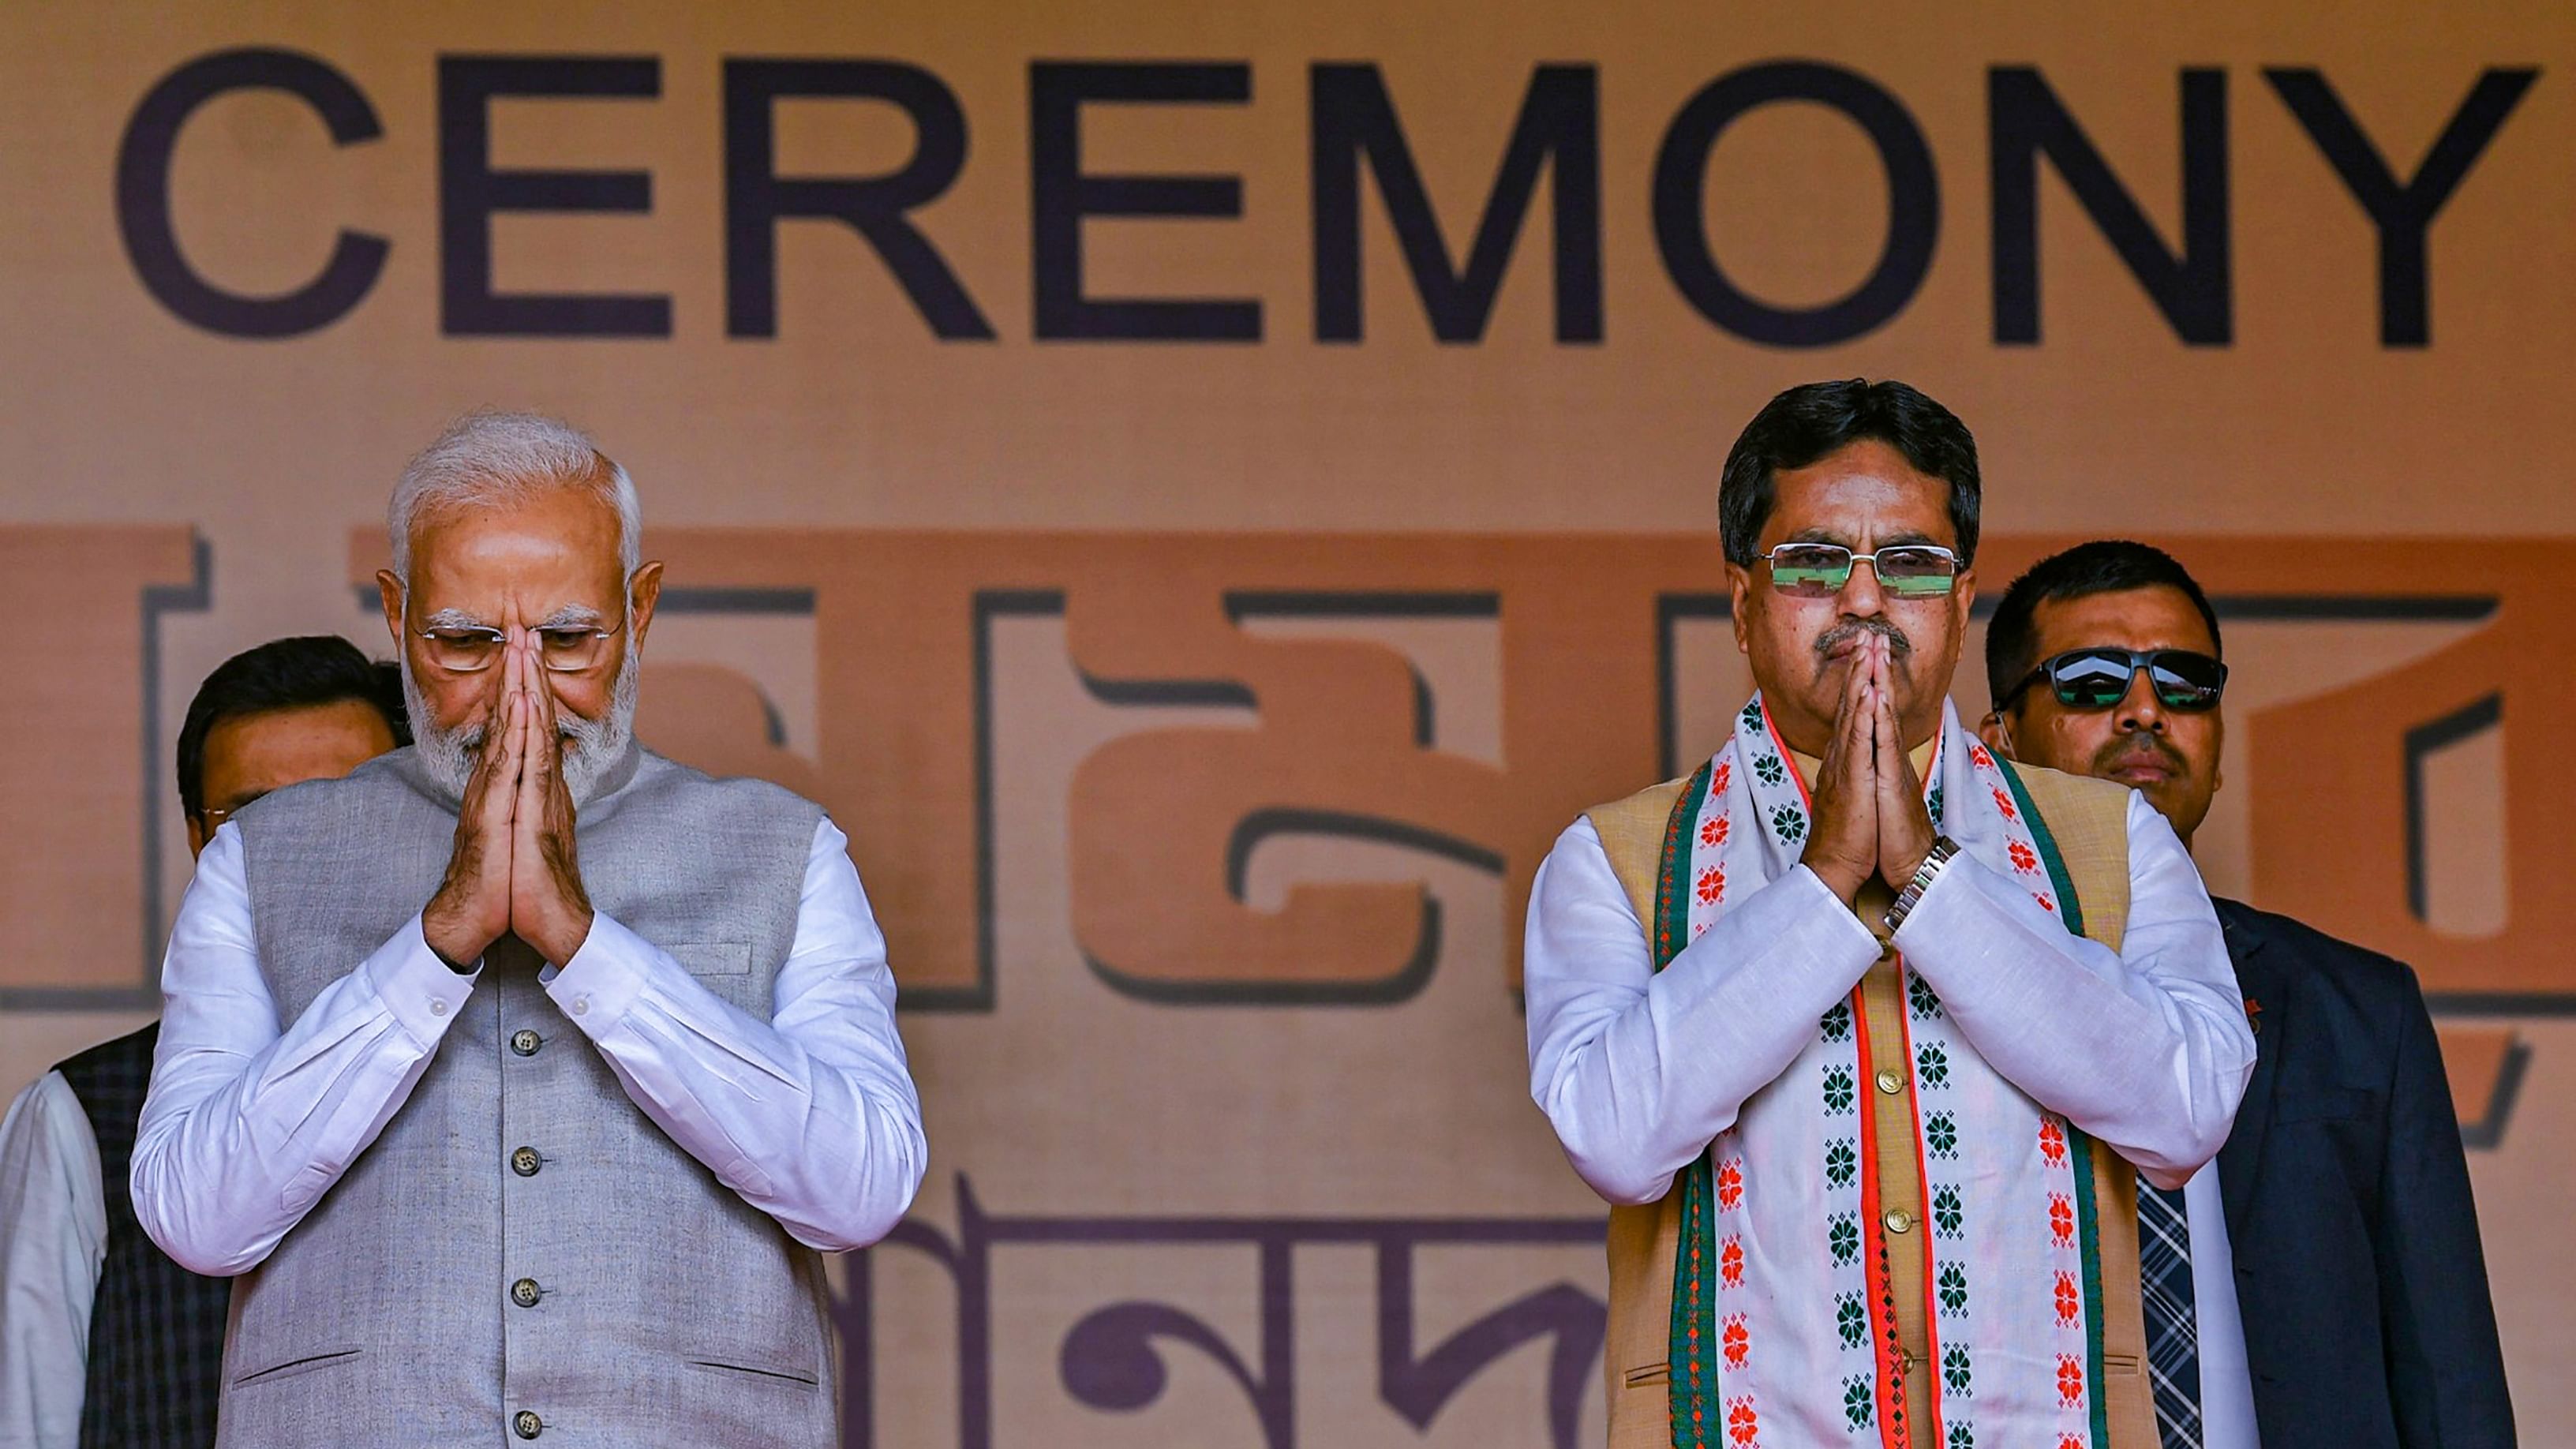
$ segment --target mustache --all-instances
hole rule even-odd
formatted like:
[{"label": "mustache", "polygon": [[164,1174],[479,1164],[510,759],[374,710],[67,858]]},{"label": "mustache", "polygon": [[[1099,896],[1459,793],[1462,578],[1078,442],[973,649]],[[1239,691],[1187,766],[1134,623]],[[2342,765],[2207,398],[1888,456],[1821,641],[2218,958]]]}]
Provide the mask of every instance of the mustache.
[{"label": "mustache", "polygon": [[1878,618],[1848,618],[1823,633],[1814,642],[1814,650],[1820,658],[1828,657],[1834,650],[1864,634],[1875,634],[1888,640],[1892,659],[1902,659],[1910,656],[1913,646],[1904,632],[1890,621]]},{"label": "mustache", "polygon": [[[598,718],[587,718],[563,708],[556,714],[564,779],[577,805],[583,802],[633,741],[633,723],[640,686],[640,653],[630,652],[612,683],[608,705]],[[491,725],[485,716],[452,730],[439,728],[436,716],[411,669],[407,651],[400,656],[404,696],[420,761],[433,779],[460,795],[465,788]]]},{"label": "mustache", "polygon": [[2170,773],[2178,777],[2187,774],[2186,763],[2180,753],[2160,736],[2138,732],[2116,739],[2096,752],[2092,764],[2094,773],[2107,774],[2129,760],[2151,758]]}]

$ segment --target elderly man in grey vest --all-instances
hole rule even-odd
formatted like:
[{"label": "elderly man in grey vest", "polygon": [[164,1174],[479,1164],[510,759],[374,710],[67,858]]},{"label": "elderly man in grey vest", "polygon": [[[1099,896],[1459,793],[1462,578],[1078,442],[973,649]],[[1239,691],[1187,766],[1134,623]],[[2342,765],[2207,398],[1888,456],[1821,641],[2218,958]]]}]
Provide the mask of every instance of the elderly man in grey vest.
[{"label": "elderly man in grey vest", "polygon": [[133,1159],[134,1205],[147,1232],[185,1267],[237,1279],[223,1369],[221,1446],[462,1445],[556,1437],[591,1445],[821,1446],[836,1441],[834,1372],[819,1255],[875,1242],[908,1207],[926,1165],[918,1102],[895,1025],[884,945],[838,831],[816,805],[760,781],[711,779],[640,749],[632,733],[640,657],[659,592],[661,564],[640,564],[636,495],[627,474],[581,434],[540,417],[469,416],[411,463],[391,502],[394,568],[378,577],[418,741],[345,777],[276,791],[219,829],[182,904],[164,969],[165,1019]]}]

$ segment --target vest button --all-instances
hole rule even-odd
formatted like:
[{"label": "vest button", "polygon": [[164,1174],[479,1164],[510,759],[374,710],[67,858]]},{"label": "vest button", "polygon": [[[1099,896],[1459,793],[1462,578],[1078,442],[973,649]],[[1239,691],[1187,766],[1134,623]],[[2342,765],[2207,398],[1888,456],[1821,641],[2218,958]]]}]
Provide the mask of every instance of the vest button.
[{"label": "vest button", "polygon": [[1913,1217],[1906,1211],[1899,1209],[1886,1214],[1884,1220],[1885,1226],[1891,1233],[1902,1234],[1910,1230],[1914,1223]]},{"label": "vest button", "polygon": [[539,1301],[542,1295],[540,1287],[534,1279],[523,1278],[516,1281],[511,1287],[510,1291],[513,1302],[524,1309],[534,1307]]},{"label": "vest button", "polygon": [[1885,1069],[1878,1072],[1875,1077],[1876,1086],[1884,1093],[1892,1095],[1901,1091],[1905,1082],[1904,1076],[1892,1069]]},{"label": "vest button", "polygon": [[513,1431],[522,1439],[532,1440],[538,1437],[542,1431],[543,1425],[541,1418],[534,1411],[520,1410],[513,1417]]},{"label": "vest button", "polygon": [[522,1146],[511,1153],[510,1164],[513,1171],[524,1177],[534,1176],[540,1169],[541,1159],[538,1154],[532,1147]]},{"label": "vest button", "polygon": [[523,1057],[532,1056],[539,1050],[542,1040],[538,1033],[530,1029],[521,1029],[512,1036],[510,1044],[513,1051]]}]

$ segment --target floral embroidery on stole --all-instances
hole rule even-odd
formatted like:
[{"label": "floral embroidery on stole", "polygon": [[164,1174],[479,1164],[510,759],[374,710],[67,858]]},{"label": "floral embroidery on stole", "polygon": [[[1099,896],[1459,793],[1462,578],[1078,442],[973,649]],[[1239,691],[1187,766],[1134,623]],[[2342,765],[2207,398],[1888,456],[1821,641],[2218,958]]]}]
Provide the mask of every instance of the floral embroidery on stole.
[{"label": "floral embroidery on stole", "polygon": [[[1974,1449],[1975,1443],[2097,1449],[2109,1443],[2101,1396],[2101,1297],[2090,1141],[2000,1077],[1953,1029],[1934,989],[1900,960],[1905,1062],[1873,1062],[1860,987],[1825,1012],[1809,1045],[1680,1176],[1680,1233],[1672,1299],[1670,1405],[1675,1449],[1760,1449],[1766,1435],[1782,1445],[1876,1440],[1887,1449]],[[1810,827],[1811,803],[1757,696],[1745,708],[1727,745],[1690,779],[1666,826],[1650,939],[1659,971],[1744,897],[1796,867]],[[2080,907],[2046,830],[2008,765],[1966,734],[1946,705],[1940,747],[1925,790],[1933,822],[1971,857],[2023,885],[2041,910],[2080,932]],[[1891,1235],[1880,1213],[1875,1123],[1863,1090],[1883,1070],[1905,1079],[1925,1223],[1896,1237],[1894,1251],[1929,1251],[1927,1403],[1908,1404],[1888,1261]]]}]

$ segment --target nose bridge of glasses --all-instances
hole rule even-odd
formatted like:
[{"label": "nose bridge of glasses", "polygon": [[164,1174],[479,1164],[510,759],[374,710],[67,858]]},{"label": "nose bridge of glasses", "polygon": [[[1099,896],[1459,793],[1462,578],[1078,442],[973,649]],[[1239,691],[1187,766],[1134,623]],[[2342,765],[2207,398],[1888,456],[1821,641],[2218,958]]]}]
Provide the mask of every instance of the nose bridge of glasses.
[{"label": "nose bridge of glasses", "polygon": [[2116,707],[2121,722],[2136,721],[2141,728],[2161,729],[2166,708],[2157,690],[2151,660],[2148,656],[2134,655],[2125,662],[2124,691]]},{"label": "nose bridge of glasses", "polygon": [[[1882,610],[1888,589],[1879,572],[1876,555],[1855,552],[1840,592],[1845,613],[1874,613]],[[1860,604],[1870,605],[1868,609],[1855,608]],[[1863,583],[1864,572],[1868,582]]]}]

